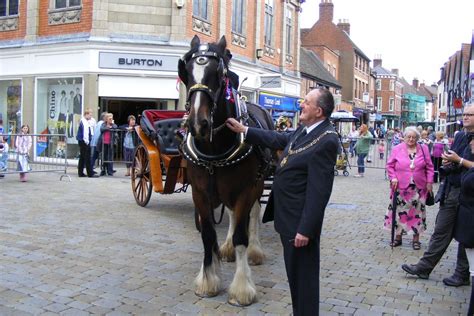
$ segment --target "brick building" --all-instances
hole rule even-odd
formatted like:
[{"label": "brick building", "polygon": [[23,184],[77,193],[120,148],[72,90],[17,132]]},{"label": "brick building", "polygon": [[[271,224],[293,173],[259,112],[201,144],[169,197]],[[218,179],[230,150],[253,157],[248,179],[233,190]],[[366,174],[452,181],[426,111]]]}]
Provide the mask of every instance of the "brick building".
[{"label": "brick building", "polygon": [[21,123],[30,124],[33,133],[51,133],[66,132],[70,158],[77,154],[75,132],[85,107],[91,107],[97,115],[103,111],[113,112],[116,123],[123,124],[129,114],[139,115],[144,109],[183,109],[186,90],[177,82],[177,62],[188,49],[190,41],[195,34],[199,35],[202,42],[218,41],[224,34],[233,55],[231,69],[240,76],[242,93],[250,100],[259,102],[274,110],[297,110],[300,93],[299,60],[299,22],[300,0],[279,1],[275,0],[234,0],[230,1],[204,0],[133,1],[129,0],[43,0],[30,1],[6,0],[6,8],[0,11],[0,114],[7,130],[17,131]]},{"label": "brick building", "polygon": [[363,121],[368,121],[368,106],[370,102],[369,94],[370,90],[370,60],[356,44],[350,39],[350,23],[346,20],[340,20],[337,25],[333,23],[334,9],[334,5],[331,0],[321,0],[319,7],[319,20],[309,29],[302,30],[301,35],[302,46],[316,53],[323,61],[329,71],[334,72],[334,76],[342,86],[342,102],[346,102],[353,107],[354,114],[363,114]]},{"label": "brick building", "polygon": [[375,83],[374,100],[375,110],[379,116],[377,121],[387,127],[391,127],[392,128],[400,126],[401,109],[402,101],[402,85],[399,79],[398,69],[387,70],[382,65],[382,58],[376,58],[372,61],[374,66],[373,71],[376,78]]}]

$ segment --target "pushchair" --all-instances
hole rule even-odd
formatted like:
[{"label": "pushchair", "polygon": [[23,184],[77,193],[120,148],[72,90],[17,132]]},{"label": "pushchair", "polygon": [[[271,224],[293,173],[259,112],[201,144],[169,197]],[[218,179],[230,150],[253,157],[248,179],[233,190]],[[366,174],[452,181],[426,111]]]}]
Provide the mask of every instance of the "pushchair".
[{"label": "pushchair", "polygon": [[351,168],[348,158],[348,154],[341,141],[341,147],[342,149],[337,158],[336,163],[334,170],[334,175],[337,176],[339,175],[339,171],[342,171],[342,174],[347,177],[349,174],[348,168]]}]

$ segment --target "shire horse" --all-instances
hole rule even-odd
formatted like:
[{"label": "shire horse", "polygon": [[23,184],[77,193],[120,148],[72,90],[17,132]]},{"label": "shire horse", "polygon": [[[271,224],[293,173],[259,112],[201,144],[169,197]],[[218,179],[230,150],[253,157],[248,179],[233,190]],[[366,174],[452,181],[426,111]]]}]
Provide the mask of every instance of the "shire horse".
[{"label": "shire horse", "polygon": [[[243,108],[235,91],[231,88],[228,74],[229,58],[230,54],[226,47],[226,40],[224,36],[216,43],[201,44],[199,37],[195,36],[191,42],[191,48],[178,63],[179,77],[187,88],[187,109],[189,113],[186,124],[188,131],[181,148],[184,156],[188,162],[187,167],[188,178],[192,188],[193,201],[200,217],[201,233],[204,249],[204,259],[199,273],[195,280],[195,294],[202,297],[210,297],[218,295],[221,289],[220,260],[236,261],[236,268],[233,280],[228,289],[228,302],[233,305],[244,306],[252,304],[256,299],[256,287],[252,280],[249,261],[255,264],[262,264],[264,256],[258,237],[260,207],[259,200],[263,192],[266,161],[256,148],[244,142],[244,135],[234,133],[225,126],[226,119],[232,117],[244,122],[247,117],[260,117],[260,126],[267,128],[272,128],[271,119],[266,111],[255,105],[248,104]],[[215,227],[214,210],[223,204],[228,209],[229,221],[229,228],[225,243],[219,248]]]}]

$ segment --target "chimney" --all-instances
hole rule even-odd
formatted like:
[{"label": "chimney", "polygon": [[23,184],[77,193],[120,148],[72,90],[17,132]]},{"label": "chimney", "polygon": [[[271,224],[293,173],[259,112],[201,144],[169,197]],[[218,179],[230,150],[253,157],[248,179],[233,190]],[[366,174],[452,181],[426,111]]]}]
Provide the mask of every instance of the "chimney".
[{"label": "chimney", "polygon": [[332,2],[332,0],[321,0],[321,2],[319,5],[319,20],[321,21],[332,22],[333,20],[333,12],[334,6]]},{"label": "chimney", "polygon": [[399,69],[392,69],[391,72],[397,76],[399,76]]},{"label": "chimney", "polygon": [[376,57],[373,61],[373,66],[374,68],[378,66],[382,67],[382,59],[380,57]]},{"label": "chimney", "polygon": [[414,86],[417,90],[419,86],[419,80],[416,78],[414,78],[412,82],[413,88]]},{"label": "chimney", "polygon": [[341,19],[343,20],[339,20],[338,25],[337,23],[338,28],[346,32],[349,36],[350,34],[350,24],[348,19]]}]

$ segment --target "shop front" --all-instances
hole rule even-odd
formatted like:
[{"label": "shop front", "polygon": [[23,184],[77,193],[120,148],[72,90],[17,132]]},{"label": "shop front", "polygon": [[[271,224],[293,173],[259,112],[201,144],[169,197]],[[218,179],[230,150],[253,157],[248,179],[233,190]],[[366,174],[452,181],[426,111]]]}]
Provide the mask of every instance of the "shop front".
[{"label": "shop front", "polygon": [[296,127],[298,117],[297,113],[299,112],[299,104],[302,98],[298,98],[287,96],[281,96],[279,95],[261,92],[259,95],[259,104],[265,108],[270,111],[270,112],[275,123],[279,117],[286,117],[294,129]]},{"label": "shop front", "polygon": [[[22,123],[21,119],[22,107],[22,80],[0,80],[0,134],[13,134],[17,133],[20,129]],[[8,141],[12,141],[8,138],[10,137],[5,137]]]}]

